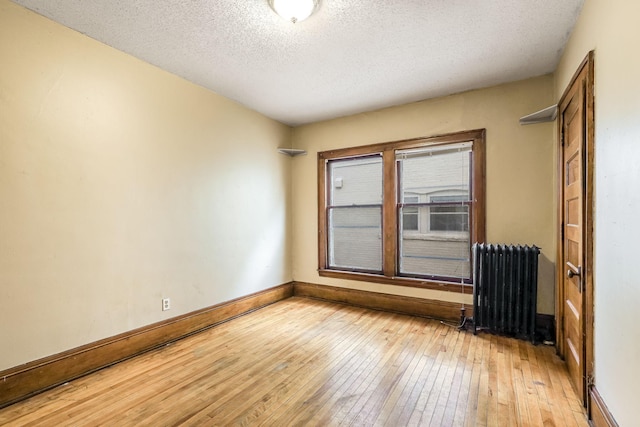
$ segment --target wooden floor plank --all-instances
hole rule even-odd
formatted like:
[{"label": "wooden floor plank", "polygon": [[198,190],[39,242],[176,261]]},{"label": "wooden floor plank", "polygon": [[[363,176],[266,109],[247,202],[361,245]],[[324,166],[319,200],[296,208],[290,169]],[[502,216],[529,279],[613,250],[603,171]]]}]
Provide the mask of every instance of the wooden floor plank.
[{"label": "wooden floor plank", "polygon": [[409,365],[409,358],[412,357],[415,347],[416,341],[414,337],[415,329],[420,324],[419,319],[414,319],[416,323],[409,323],[410,331],[399,331],[401,341],[397,347],[399,351],[389,357],[381,358],[375,369],[370,376],[371,378],[367,386],[366,392],[362,393],[360,399],[354,403],[350,411],[350,416],[346,418],[348,423],[354,425],[373,425],[378,414],[379,409],[383,404],[395,387]]},{"label": "wooden floor plank", "polygon": [[471,377],[469,387],[469,395],[467,404],[467,408],[464,414],[459,414],[463,419],[463,425],[466,427],[470,427],[475,426],[479,411],[481,407],[482,397],[485,393],[480,391],[481,387],[481,377],[486,370],[484,363],[484,353],[486,350],[484,343],[481,337],[474,336],[473,339],[475,350],[473,361],[473,366],[471,369]]},{"label": "wooden floor plank", "polygon": [[408,358],[408,363],[403,373],[385,400],[383,404],[381,403],[376,409],[371,411],[369,417],[367,425],[385,425],[388,421],[397,419],[403,411],[407,401],[406,397],[410,391],[408,387],[412,387],[416,382],[418,368],[422,356],[430,342],[430,337],[433,336],[436,326],[430,323],[424,322],[421,327],[416,330],[412,340],[410,349],[411,353]]},{"label": "wooden floor plank", "polygon": [[517,389],[514,383],[514,372],[512,356],[510,349],[510,342],[502,342],[499,347],[498,362],[498,379],[499,387],[498,391],[499,419],[503,420],[507,420],[508,425],[519,425],[516,419],[517,405]]},{"label": "wooden floor plank", "polygon": [[285,410],[274,414],[264,421],[263,425],[281,425],[289,423],[300,425],[317,425],[337,399],[341,397],[340,389],[349,385],[350,379],[356,375],[360,366],[366,364],[376,338],[382,330],[394,320],[394,316],[383,316],[381,312],[366,312],[358,319],[364,322],[360,325],[363,329],[351,340],[343,334],[339,335],[341,342],[353,342],[342,351],[337,347],[335,355],[330,358],[330,362],[326,369],[317,371],[310,386],[298,396],[302,401],[290,400],[286,403]]},{"label": "wooden floor plank", "polygon": [[433,348],[440,345],[436,338],[441,335],[440,329],[446,328],[442,324],[432,323],[426,323],[427,328],[421,338],[423,342],[413,358],[413,368],[408,377],[402,381],[395,391],[393,398],[389,400],[389,405],[393,405],[386,408],[387,416],[381,416],[376,423],[378,425],[406,425],[417,403],[424,384],[423,373],[428,372],[433,363],[433,359],[430,355]]},{"label": "wooden floor plank", "polygon": [[412,324],[402,319],[393,330],[386,330],[385,343],[380,347],[380,351],[370,358],[370,363],[366,365],[363,372],[357,377],[357,381],[353,381],[351,387],[344,391],[342,394],[350,397],[347,399],[339,399],[331,408],[328,413],[331,418],[343,424],[351,424],[352,420],[357,416],[363,405],[371,396],[375,387],[375,382],[384,372],[389,360],[395,359],[406,343],[405,337]]},{"label": "wooden floor plank", "polygon": [[[565,369],[564,364],[555,353],[552,348],[548,348],[542,354],[542,359],[544,363],[544,370],[545,374],[544,378],[551,386],[552,397],[550,404],[552,411],[557,411],[561,412],[566,426],[574,426],[579,425],[585,415],[581,404],[574,392],[574,391],[566,376],[562,375]],[[568,404],[559,404],[556,402],[567,402]]]},{"label": "wooden floor plank", "polygon": [[452,394],[457,396],[457,391],[459,387],[459,381],[461,381],[456,374],[456,370],[460,361],[460,356],[463,346],[465,334],[458,332],[450,332],[451,336],[455,336],[455,341],[447,357],[446,369],[442,370],[443,386],[441,386],[435,403],[435,407],[427,413],[423,415],[421,424],[427,425],[427,420],[429,420],[429,425],[434,426],[451,426],[453,419],[452,414],[446,414],[447,404],[451,398],[453,407],[457,405],[457,400],[452,398]]},{"label": "wooden floor plank", "polygon": [[536,352],[533,347],[527,347],[530,369],[531,367],[532,380],[537,393],[537,407],[539,408],[543,425],[559,425],[557,424],[564,426],[564,422],[561,414],[553,413],[549,405],[550,384],[543,382],[543,366],[540,366],[539,359],[540,352]]},{"label": "wooden floor plank", "polygon": [[[344,316],[344,311],[339,319],[332,317],[326,328],[317,328],[314,334],[308,334],[302,339],[297,340],[293,348],[285,347],[280,357],[265,357],[267,369],[260,366],[256,367],[249,373],[249,377],[255,378],[247,388],[267,391],[263,394],[258,393],[253,397],[248,398],[240,391],[232,395],[231,400],[242,401],[243,405],[227,405],[215,412],[215,416],[230,420],[250,418],[259,418],[264,411],[255,410],[260,406],[264,407],[267,402],[273,403],[279,401],[277,397],[290,391],[291,380],[307,373],[310,367],[317,366],[321,354],[330,346],[333,339],[344,326],[340,321]],[[243,414],[247,405],[255,409],[252,414]],[[272,372],[269,376],[260,375],[263,371]],[[212,419],[214,414],[209,414]]]},{"label": "wooden floor plank", "polygon": [[459,332],[442,329],[441,334],[437,342],[438,345],[430,348],[431,352],[430,356],[435,357],[427,373],[426,370],[424,380],[417,385],[425,384],[422,388],[417,387],[420,396],[409,419],[408,424],[417,426],[428,425],[432,414],[440,394],[446,386],[444,382],[448,365],[449,356],[459,336]]},{"label": "wooden floor plank", "polygon": [[[200,384],[205,390],[197,390],[198,395],[204,391],[209,398],[196,403],[191,412],[198,412],[198,416],[181,417],[174,420],[172,416],[155,413],[148,414],[143,418],[144,422],[151,425],[159,423],[186,421],[197,423],[211,419],[221,418],[226,419],[239,409],[252,403],[246,397],[246,390],[262,390],[274,383],[283,374],[285,370],[301,353],[295,349],[315,345],[314,340],[324,333],[330,333],[324,328],[315,328],[309,329],[299,328],[292,336],[290,332],[283,334],[290,338],[289,340],[279,339],[273,339],[278,337],[271,334],[266,335],[268,343],[261,346],[259,342],[253,342],[253,349],[244,351],[245,367],[231,370],[222,380],[213,383],[209,380]],[[328,317],[323,315],[318,319],[312,319],[312,323],[318,324],[318,320],[334,325],[339,325],[344,313],[345,306]],[[191,400],[188,395],[184,395],[182,399],[174,403],[182,406],[190,404]],[[262,375],[267,372],[272,375]]]},{"label": "wooden floor plank", "polygon": [[472,372],[474,365],[475,353],[476,347],[471,345],[472,335],[468,334],[464,334],[464,343],[463,350],[459,358],[456,376],[457,382],[456,386],[457,390],[456,394],[447,403],[447,412],[451,417],[451,421],[450,425],[459,427],[464,425],[464,415],[467,409],[470,399]]},{"label": "wooden floor plank", "polygon": [[214,425],[287,426],[291,425],[466,426],[587,426],[584,411],[570,384],[565,364],[553,354],[553,349],[507,338],[483,334],[475,335],[446,326],[437,321],[295,297],[277,303],[153,351],[102,370],[0,410],[0,424],[9,426],[178,425]]},{"label": "wooden floor plank", "polygon": [[490,340],[490,347],[488,355],[487,353],[488,358],[486,362],[488,367],[487,409],[486,426],[494,426],[498,425],[499,414],[498,395],[498,349],[499,337],[492,336]]},{"label": "wooden floor plank", "polygon": [[530,422],[532,426],[543,425],[542,416],[538,403],[538,394],[531,370],[531,366],[529,362],[529,354],[528,352],[529,344],[523,341],[518,341],[518,351],[521,362],[520,367],[522,373],[523,383],[525,389],[526,395],[527,408]]},{"label": "wooden floor plank", "polygon": [[414,325],[411,331],[405,334],[402,350],[397,357],[391,358],[379,369],[376,376],[370,386],[370,391],[364,399],[356,403],[355,408],[357,408],[352,418],[351,425],[374,425],[376,420],[379,416],[381,410],[393,391],[397,388],[399,382],[404,375],[409,366],[416,348],[419,342],[416,338],[415,332],[418,325]]},{"label": "wooden floor plank", "polygon": [[522,369],[522,361],[517,340],[513,340],[509,343],[510,347],[509,351],[511,358],[512,375],[513,379],[513,385],[515,404],[515,412],[516,410],[515,420],[517,420],[517,425],[522,426],[531,426],[527,396],[527,390],[525,384],[524,375]]},{"label": "wooden floor plank", "polygon": [[[349,417],[350,410],[364,393],[372,377],[376,372],[378,363],[383,363],[385,358],[400,345],[401,335],[404,331],[405,322],[399,322],[399,315],[389,326],[379,331],[370,343],[371,346],[364,359],[355,352],[352,356],[357,366],[339,388],[334,389],[330,398],[311,421],[311,425],[325,425],[332,420],[341,424]],[[363,359],[363,363],[357,363]]]}]

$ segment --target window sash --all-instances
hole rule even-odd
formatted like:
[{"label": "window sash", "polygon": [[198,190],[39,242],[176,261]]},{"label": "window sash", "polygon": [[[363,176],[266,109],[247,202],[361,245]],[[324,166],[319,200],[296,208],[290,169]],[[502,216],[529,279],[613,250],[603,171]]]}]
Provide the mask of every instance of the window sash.
[{"label": "window sash", "polygon": [[329,247],[328,267],[333,268],[344,269],[350,271],[381,273],[383,260],[381,239],[382,229],[382,204],[377,205],[327,207]]},{"label": "window sash", "polygon": [[[396,169],[396,177],[398,184],[397,199],[402,200],[397,209],[398,214],[403,216],[397,232],[397,261],[396,273],[400,276],[406,276],[442,280],[471,281],[469,229],[469,210],[473,208],[470,197],[473,142],[465,142],[395,151]],[[415,211],[418,226],[410,228],[405,227],[407,210]]]}]

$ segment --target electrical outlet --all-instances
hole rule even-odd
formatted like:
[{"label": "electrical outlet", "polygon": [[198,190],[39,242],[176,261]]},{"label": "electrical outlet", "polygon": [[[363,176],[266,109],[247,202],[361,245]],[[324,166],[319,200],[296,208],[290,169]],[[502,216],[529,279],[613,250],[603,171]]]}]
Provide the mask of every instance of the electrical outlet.
[{"label": "electrical outlet", "polygon": [[171,307],[170,298],[163,298],[162,301],[162,311],[166,311],[170,309]]}]

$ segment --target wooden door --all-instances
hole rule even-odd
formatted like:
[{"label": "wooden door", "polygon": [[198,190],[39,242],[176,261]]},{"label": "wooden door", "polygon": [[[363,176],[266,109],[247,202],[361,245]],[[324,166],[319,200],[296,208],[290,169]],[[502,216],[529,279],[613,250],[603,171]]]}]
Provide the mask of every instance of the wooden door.
[{"label": "wooden door", "polygon": [[593,306],[592,301],[592,210],[593,124],[593,104],[592,55],[589,55],[574,78],[559,104],[559,130],[560,190],[559,199],[560,235],[558,265],[558,347],[560,354],[565,359],[573,385],[586,405],[588,388],[593,370],[592,325]]},{"label": "wooden door", "polygon": [[579,395],[584,396],[584,387],[583,372],[584,358],[582,277],[583,259],[583,188],[583,173],[584,167],[583,154],[584,132],[584,94],[582,88],[579,88],[561,113],[563,124],[563,188],[564,222],[563,262],[564,276],[562,280],[564,299],[564,312],[563,323],[565,346],[565,357],[572,381]]}]

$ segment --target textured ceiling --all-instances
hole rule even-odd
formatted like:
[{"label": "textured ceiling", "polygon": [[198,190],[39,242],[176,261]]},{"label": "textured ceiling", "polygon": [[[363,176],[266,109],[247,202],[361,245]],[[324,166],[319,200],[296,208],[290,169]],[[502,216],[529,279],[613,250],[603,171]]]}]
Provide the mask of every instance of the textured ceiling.
[{"label": "textured ceiling", "polygon": [[583,0],[322,0],[318,11],[306,21],[293,24],[277,16],[263,0],[15,0],[13,1],[104,43],[212,90],[284,123],[297,125],[546,74],[554,70],[581,8]]}]

